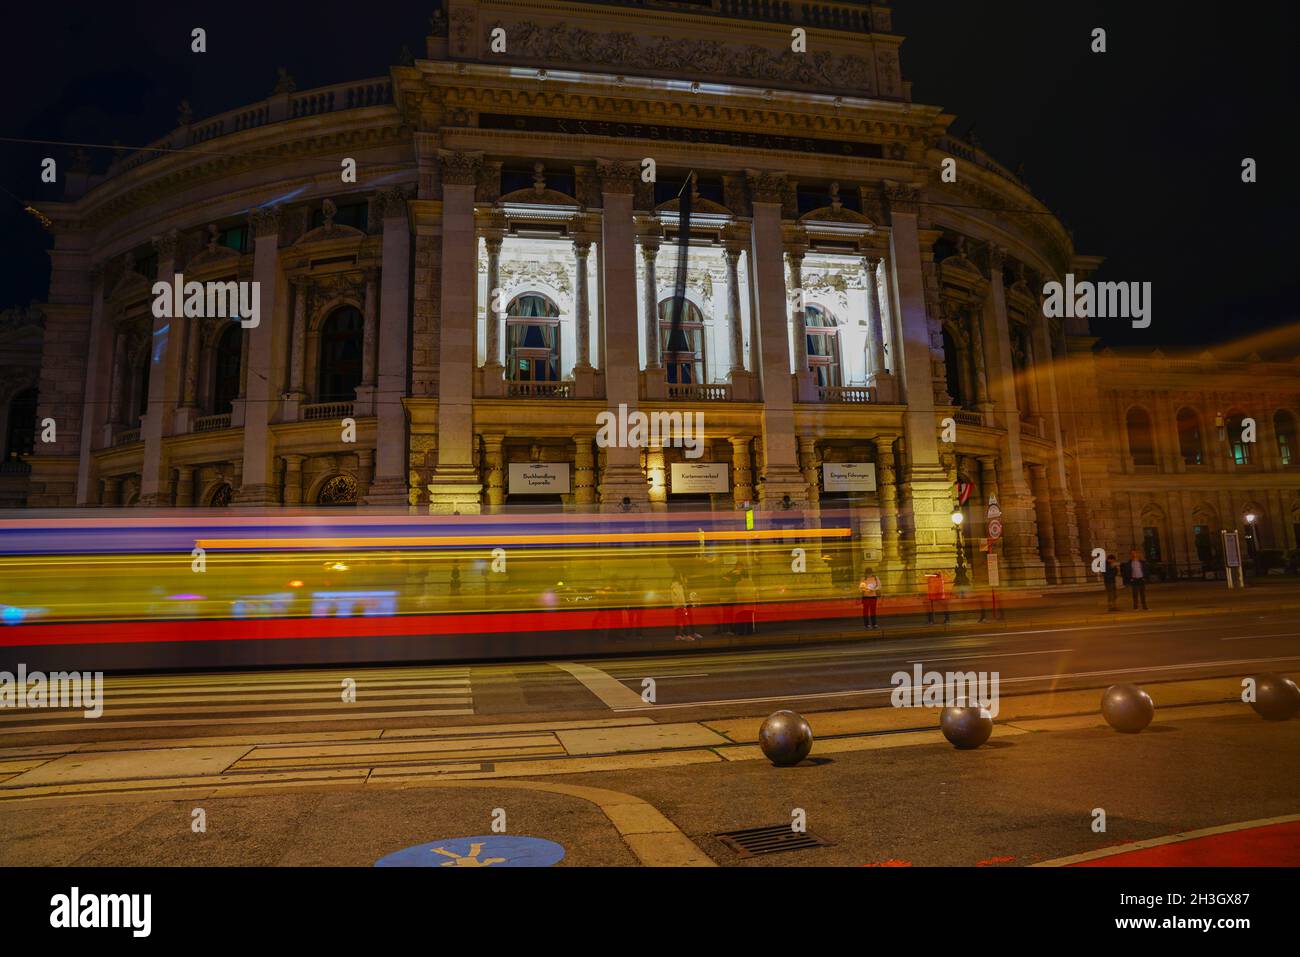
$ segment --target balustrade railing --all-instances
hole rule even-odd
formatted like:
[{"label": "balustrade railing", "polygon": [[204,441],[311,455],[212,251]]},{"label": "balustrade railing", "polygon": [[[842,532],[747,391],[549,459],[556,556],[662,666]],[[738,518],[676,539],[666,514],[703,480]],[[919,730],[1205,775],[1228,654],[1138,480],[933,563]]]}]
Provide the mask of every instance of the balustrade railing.
[{"label": "balustrade railing", "polygon": [[347,418],[352,416],[353,408],[353,402],[330,402],[328,403],[319,403],[305,404],[301,407],[302,421],[309,421]]},{"label": "balustrade railing", "polygon": [[571,384],[566,382],[526,381],[506,380],[506,395],[511,398],[520,397],[568,398],[572,397]]},{"label": "balustrade railing", "polygon": [[231,423],[231,413],[224,413],[197,417],[195,421],[195,432],[206,432],[226,429],[230,427]]},{"label": "balustrade railing", "polygon": [[836,404],[844,403],[853,404],[866,404],[874,401],[872,390],[868,387],[819,387],[819,398],[821,402]]},{"label": "balustrade railing", "polygon": [[667,388],[668,398],[674,400],[701,401],[730,401],[732,397],[732,389],[730,384],[676,384],[668,383]]}]

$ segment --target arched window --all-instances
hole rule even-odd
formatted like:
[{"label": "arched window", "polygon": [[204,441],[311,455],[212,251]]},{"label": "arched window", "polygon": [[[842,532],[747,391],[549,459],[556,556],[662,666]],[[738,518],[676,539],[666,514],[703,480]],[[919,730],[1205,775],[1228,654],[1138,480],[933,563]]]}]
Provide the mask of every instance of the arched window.
[{"label": "arched window", "polygon": [[364,321],[362,315],[355,307],[345,306],[334,311],[322,325],[319,338],[319,362],[317,400],[323,402],[354,401],[356,387],[362,382],[362,364]]},{"label": "arched window", "polygon": [[234,401],[239,396],[242,358],[242,327],[237,323],[233,323],[223,332],[217,342],[214,366],[212,413],[217,415],[230,413]]},{"label": "arched window", "polygon": [[1280,461],[1283,466],[1288,466],[1296,462],[1297,449],[1296,422],[1294,416],[1286,410],[1278,410],[1274,416],[1274,429]]},{"label": "arched window", "polygon": [[21,391],[14,395],[10,403],[6,437],[4,447],[4,461],[16,460],[18,456],[33,453],[36,431],[37,399],[37,389],[33,387]]},{"label": "arched window", "polygon": [[514,297],[507,307],[506,324],[507,378],[515,381],[534,382],[551,382],[560,379],[559,322],[559,308],[548,298],[535,292]]},{"label": "arched window", "polygon": [[359,497],[359,487],[355,478],[349,475],[335,475],[327,480],[321,487],[317,495],[317,504],[324,506],[334,506],[357,505]]},{"label": "arched window", "polygon": [[705,370],[703,345],[704,316],[698,307],[689,301],[683,301],[679,327],[674,331],[672,324],[674,299],[668,298],[661,301],[658,306],[658,313],[661,355],[667,382],[671,384],[692,384],[705,382]]},{"label": "arched window", "polygon": [[1135,407],[1129,410],[1126,423],[1131,456],[1134,466],[1155,466],[1155,451],[1151,421],[1147,412],[1143,408]]},{"label": "arched window", "polygon": [[1177,414],[1177,425],[1180,453],[1186,465],[1203,465],[1203,449],[1199,415],[1193,410],[1184,406]]},{"label": "arched window", "polygon": [[818,385],[822,387],[837,387],[842,385],[838,329],[835,319],[825,308],[815,304],[808,304],[805,310],[805,329],[809,367]]},{"label": "arched window", "polygon": [[1227,418],[1227,434],[1232,458],[1236,465],[1250,465],[1252,460],[1252,449],[1253,443],[1243,441],[1243,422],[1246,417],[1243,412],[1238,411],[1230,414]]},{"label": "arched window", "polygon": [[208,501],[209,507],[218,508],[228,507],[231,503],[233,495],[233,490],[231,484],[222,482],[212,492]]}]

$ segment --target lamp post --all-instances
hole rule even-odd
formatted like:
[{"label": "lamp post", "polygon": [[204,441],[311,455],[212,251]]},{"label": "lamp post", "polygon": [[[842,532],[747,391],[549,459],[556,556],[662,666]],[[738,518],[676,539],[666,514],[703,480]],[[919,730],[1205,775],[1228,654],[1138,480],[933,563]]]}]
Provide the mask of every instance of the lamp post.
[{"label": "lamp post", "polygon": [[[1259,561],[1257,545],[1255,534],[1255,525],[1258,519],[1258,515],[1253,512],[1248,512],[1243,516],[1247,526],[1247,531],[1246,535],[1248,546],[1248,550],[1251,558],[1257,566]],[[1256,574],[1258,574],[1258,567],[1255,568]]]},{"label": "lamp post", "polygon": [[957,554],[957,565],[954,578],[955,584],[964,584],[965,573],[964,552],[962,532],[962,528],[964,521],[964,515],[959,507],[952,512],[950,517],[955,529]]}]

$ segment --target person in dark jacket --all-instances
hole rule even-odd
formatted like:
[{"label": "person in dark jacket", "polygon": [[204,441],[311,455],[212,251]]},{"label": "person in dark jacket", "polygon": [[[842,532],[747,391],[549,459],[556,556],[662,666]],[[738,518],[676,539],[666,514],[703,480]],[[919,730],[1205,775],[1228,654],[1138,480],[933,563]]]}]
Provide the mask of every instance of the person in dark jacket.
[{"label": "person in dark jacket", "polygon": [[1146,591],[1147,574],[1145,561],[1139,557],[1138,549],[1131,549],[1129,561],[1125,563],[1126,581],[1131,588],[1134,611],[1139,608],[1139,603],[1142,610],[1147,610]]},{"label": "person in dark jacket", "polygon": [[1119,562],[1113,554],[1107,554],[1106,563],[1103,575],[1107,601],[1107,612],[1114,612],[1118,611],[1118,581],[1120,574]]}]

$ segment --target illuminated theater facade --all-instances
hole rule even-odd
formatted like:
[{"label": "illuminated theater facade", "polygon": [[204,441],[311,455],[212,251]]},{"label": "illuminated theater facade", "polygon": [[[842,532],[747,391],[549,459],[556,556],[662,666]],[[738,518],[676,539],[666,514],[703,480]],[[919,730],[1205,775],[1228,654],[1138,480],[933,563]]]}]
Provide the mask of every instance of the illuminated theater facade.
[{"label": "illuminated theater facade", "polygon": [[[1043,282],[1096,267],[1075,254],[1066,230],[1013,173],[945,132],[953,117],[911,100],[886,4],[712,0],[711,4],[449,0],[434,18],[425,56],[375,79],[298,92],[286,74],[269,99],[201,122],[189,116],[155,147],[121,158],[103,174],[72,173],[66,202],[45,207],[56,235],[37,412],[58,422],[57,439],[30,455],[29,507],[374,504],[461,515],[532,507],[584,511],[742,510],[850,510],[866,562],[901,580],[953,567],[958,483],[970,484],[965,541],[979,544],[990,497],[1002,507],[1002,579],[1026,584],[1082,580],[1089,541],[1126,532],[1110,506],[1087,508],[1087,486],[1106,466],[1103,428],[1085,464],[1060,412],[1071,384],[1063,359],[1087,323],[1043,318]],[[180,274],[189,282],[258,282],[262,317],[255,329],[218,317],[154,317],[152,283]],[[599,414],[621,410],[703,416],[700,447],[597,443]],[[691,236],[681,326],[672,328],[682,191],[691,190]],[[794,27],[806,30],[807,53],[791,51]],[[356,183],[342,182],[343,160],[356,160]],[[945,158],[956,159],[956,183],[940,177]]]}]

